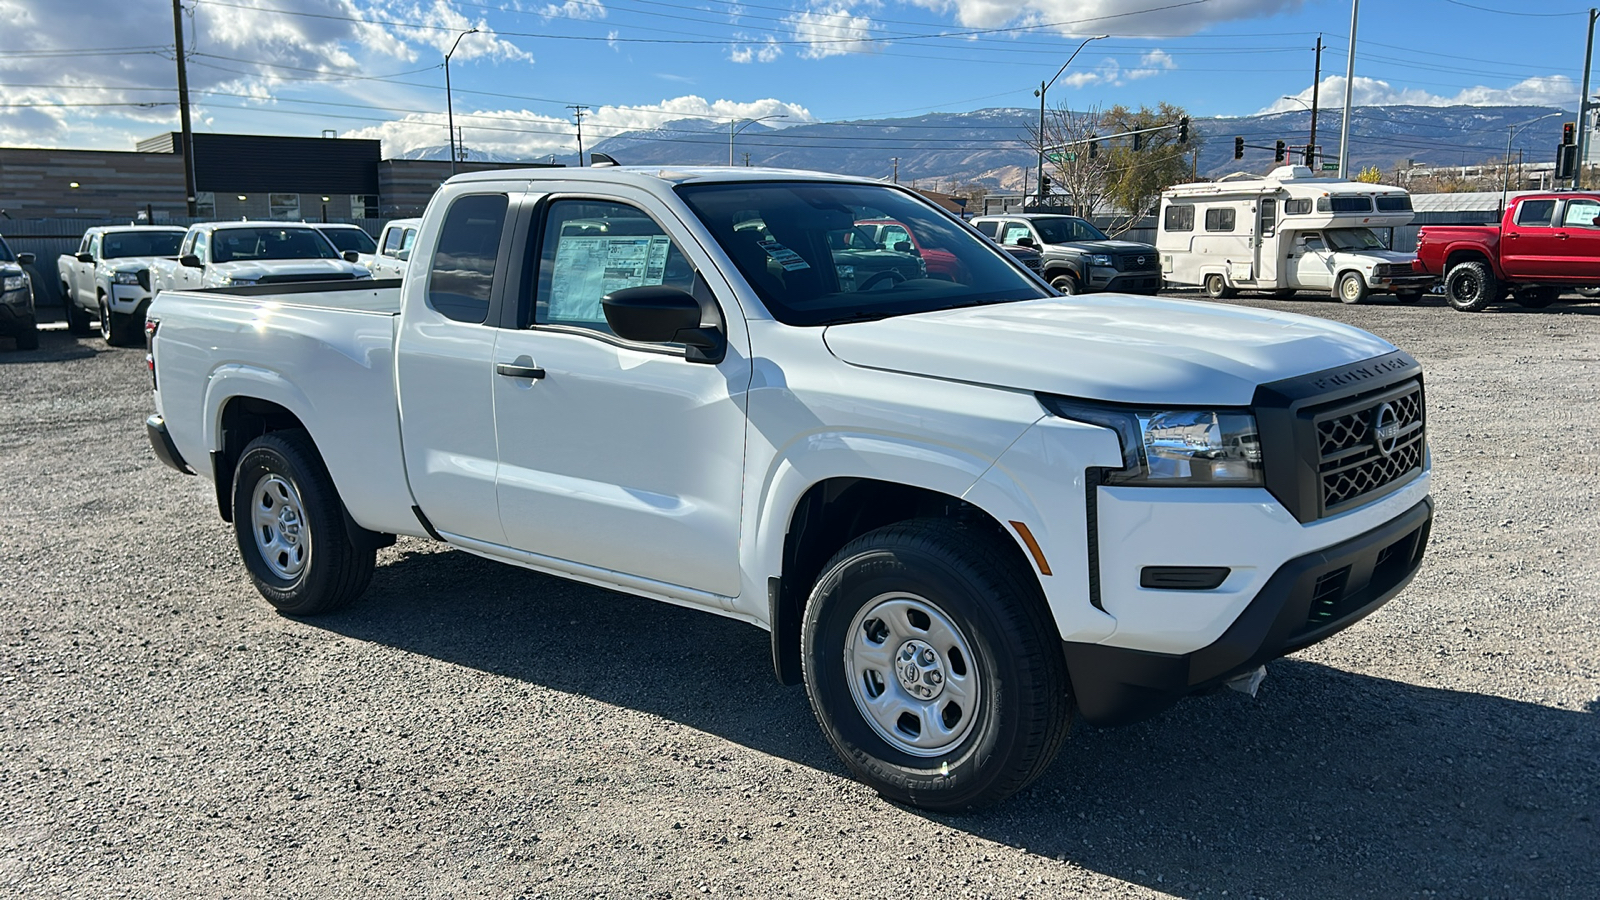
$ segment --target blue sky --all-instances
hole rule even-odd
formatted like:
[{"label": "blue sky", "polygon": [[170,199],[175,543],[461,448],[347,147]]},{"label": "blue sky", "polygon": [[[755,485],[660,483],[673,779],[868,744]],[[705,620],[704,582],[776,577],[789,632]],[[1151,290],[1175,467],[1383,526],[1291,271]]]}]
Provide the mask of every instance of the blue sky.
[{"label": "blue sky", "polygon": [[[379,137],[391,155],[446,142],[443,53],[466,28],[451,63],[456,119],[466,145],[504,157],[531,159],[574,150],[570,104],[586,105],[585,140],[685,118],[713,122],[772,115],[771,126],[1037,105],[1034,91],[1088,36],[1110,34],[1088,44],[1048,94],[1052,107],[1174,102],[1200,117],[1299,107],[1283,95],[1310,96],[1314,41],[1324,36],[1322,104],[1340,104],[1351,7],[1349,0],[771,0],[730,4],[721,0],[484,0],[184,0],[197,131]],[[135,139],[177,128],[170,3],[159,0],[0,0],[0,84],[0,145],[131,149]],[[1568,0],[1365,0],[1357,32],[1356,104],[1576,105],[1588,11]]]}]

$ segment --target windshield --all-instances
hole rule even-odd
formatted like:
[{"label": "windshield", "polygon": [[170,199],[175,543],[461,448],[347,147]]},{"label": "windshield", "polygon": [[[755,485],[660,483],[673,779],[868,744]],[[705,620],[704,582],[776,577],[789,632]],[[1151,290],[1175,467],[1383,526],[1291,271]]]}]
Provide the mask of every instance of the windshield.
[{"label": "windshield", "polygon": [[1336,250],[1349,251],[1386,249],[1383,244],[1369,228],[1356,228],[1329,229],[1324,232],[1328,244]]},{"label": "windshield", "polygon": [[[960,223],[901,190],[871,185],[803,182],[768,182],[679,186],[677,192],[718,241],[775,318],[788,325],[810,326],[1052,296],[1049,290],[1030,277],[1007,256]],[[891,219],[915,236],[915,246],[903,251],[883,248],[858,222]]]},{"label": "windshield", "polygon": [[308,227],[260,227],[256,228],[231,228],[218,230],[212,235],[213,261],[217,263],[246,260],[292,259],[337,259],[338,255],[333,246],[318,232]]},{"label": "windshield", "polygon": [[0,238],[0,262],[15,262],[15,258],[3,238]]},{"label": "windshield", "polygon": [[1075,217],[1062,216],[1035,218],[1031,221],[1044,242],[1048,244],[1055,244],[1073,242],[1107,240],[1107,236],[1086,220]]},{"label": "windshield", "polygon": [[138,231],[106,233],[103,238],[102,258],[147,257],[176,257],[184,235],[184,231]]},{"label": "windshield", "polygon": [[339,251],[353,251],[366,254],[376,253],[376,243],[365,231],[358,228],[330,228],[321,231],[330,240]]}]

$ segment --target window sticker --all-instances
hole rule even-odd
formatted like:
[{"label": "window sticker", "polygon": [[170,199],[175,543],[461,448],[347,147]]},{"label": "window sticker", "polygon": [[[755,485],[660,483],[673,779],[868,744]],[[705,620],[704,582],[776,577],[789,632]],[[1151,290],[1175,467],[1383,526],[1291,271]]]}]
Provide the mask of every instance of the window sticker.
[{"label": "window sticker", "polygon": [[772,261],[776,262],[786,271],[796,271],[810,268],[808,263],[797,253],[774,240],[769,240],[758,243]]},{"label": "window sticker", "polygon": [[623,289],[662,283],[671,240],[666,236],[569,236],[562,236],[557,250],[552,278],[549,315],[552,320],[605,322],[601,299],[606,294]]}]

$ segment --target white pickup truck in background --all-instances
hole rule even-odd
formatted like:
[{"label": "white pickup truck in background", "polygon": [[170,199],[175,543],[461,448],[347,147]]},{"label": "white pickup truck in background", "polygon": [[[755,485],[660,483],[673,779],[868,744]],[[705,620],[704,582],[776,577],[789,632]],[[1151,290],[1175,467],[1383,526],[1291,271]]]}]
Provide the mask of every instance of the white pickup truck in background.
[{"label": "white pickup truck in background", "polygon": [[[255,587],[285,615],[311,615],[344,606],[365,591],[379,550],[400,535],[433,538],[486,558],[739,619],[768,630],[777,678],[804,685],[825,736],[856,775],[886,796],[932,810],[959,810],[999,801],[1042,774],[1065,738],[1075,707],[1092,724],[1119,724],[1152,716],[1189,694],[1260,673],[1262,664],[1331,636],[1394,598],[1420,567],[1432,519],[1421,369],[1412,358],[1377,336],[1324,320],[1216,304],[1111,294],[1064,298],[1002,250],[910,191],[880,182],[770,169],[593,168],[479,172],[450,179],[427,207],[404,285],[296,285],[162,292],[151,309],[149,336],[156,409],[146,428],[161,461],[211,481]],[[915,238],[897,252],[940,255],[939,277],[859,269],[834,236],[871,221],[895,221]]]},{"label": "white pickup truck in background", "polygon": [[68,331],[75,336],[91,334],[91,316],[98,318],[101,337],[112,346],[127,346],[141,343],[144,316],[151,297],[151,271],[156,259],[175,259],[186,229],[178,226],[104,226],[87,228],[76,253],[58,256],[57,268]]},{"label": "white pickup truck in background", "polygon": [[386,223],[379,236],[377,252],[373,258],[371,268],[375,279],[398,279],[404,276],[421,219],[410,218],[392,220]]},{"label": "white pickup truck in background", "polygon": [[347,260],[372,271],[377,249],[376,241],[360,226],[353,224],[329,223],[314,223],[313,227],[324,235],[342,255],[353,252],[358,255],[353,260],[346,256]]},{"label": "white pickup truck in background", "polygon": [[201,223],[190,226],[183,240],[177,260],[156,259],[152,272],[152,290],[158,294],[162,291],[264,284],[371,279],[370,271],[354,263],[355,252],[342,253],[320,232],[308,224],[259,221]]}]

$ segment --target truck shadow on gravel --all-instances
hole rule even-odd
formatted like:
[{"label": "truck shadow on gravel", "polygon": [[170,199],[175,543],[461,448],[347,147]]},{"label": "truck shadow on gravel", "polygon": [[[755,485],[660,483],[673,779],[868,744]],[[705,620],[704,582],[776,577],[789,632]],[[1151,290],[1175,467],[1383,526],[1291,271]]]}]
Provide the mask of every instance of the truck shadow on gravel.
[{"label": "truck shadow on gravel", "polygon": [[50,363],[94,357],[99,351],[83,340],[70,336],[63,332],[41,331],[39,335],[40,345],[37,350],[16,350],[14,339],[8,336],[0,336],[0,365]]},{"label": "truck shadow on gravel", "polygon": [[[1476,694],[1415,686],[1287,658],[1274,663],[1257,699],[1226,691],[1191,699],[1149,722],[1114,730],[1077,724],[1056,764],[1034,786],[995,809],[969,816],[911,814],[1037,855],[1183,897],[1271,897],[1422,896],[1591,896],[1600,868],[1600,701],[1578,712]],[[781,687],[771,678],[767,634],[745,624],[504,567],[460,552],[413,552],[379,568],[363,603],[313,624],[340,634],[660,716],[796,763],[849,777],[816,729],[802,689]]]}]

